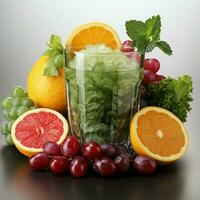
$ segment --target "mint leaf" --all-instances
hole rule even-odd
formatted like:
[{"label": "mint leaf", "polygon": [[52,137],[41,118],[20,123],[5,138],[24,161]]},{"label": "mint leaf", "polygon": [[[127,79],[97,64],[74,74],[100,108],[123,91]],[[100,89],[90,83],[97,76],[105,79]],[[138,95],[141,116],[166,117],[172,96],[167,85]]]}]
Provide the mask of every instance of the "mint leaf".
[{"label": "mint leaf", "polygon": [[153,16],[145,21],[145,22],[134,20],[127,21],[125,24],[126,28],[127,34],[133,41],[133,47],[136,48],[137,51],[142,54],[145,55],[145,53],[150,52],[156,47],[160,48],[162,51],[168,55],[172,55],[172,51],[170,47],[166,42],[162,41],[160,41],[161,25],[161,19],[159,15],[155,16]]},{"label": "mint leaf", "polygon": [[62,49],[62,44],[61,39],[58,35],[52,34],[50,38],[50,46],[51,48],[59,50]]},{"label": "mint leaf", "polygon": [[47,44],[49,48],[43,53],[43,56],[48,56],[48,60],[46,68],[45,67],[43,75],[46,76],[58,76],[59,74],[59,73],[58,69],[63,67],[63,52],[64,48],[62,44],[61,38],[57,35],[53,34],[50,37],[50,42],[48,43]]},{"label": "mint leaf", "polygon": [[53,50],[49,49],[48,49],[41,55],[46,56],[50,56],[51,55]]},{"label": "mint leaf", "polygon": [[46,76],[58,76],[59,74],[57,68],[54,66],[48,66],[50,67],[46,67],[44,70],[44,71],[43,75]]},{"label": "mint leaf", "polygon": [[155,41],[150,41],[152,42],[149,42],[146,48],[146,52],[151,52],[156,46],[157,45]]},{"label": "mint leaf", "polygon": [[160,42],[157,42],[156,46],[164,52],[164,53],[168,55],[172,55],[172,51],[173,52],[171,48],[167,42],[163,41],[158,41]]},{"label": "mint leaf", "polygon": [[136,41],[135,45],[137,49],[137,51],[143,54],[145,54],[146,50],[146,47],[147,43],[143,37],[142,36],[138,37],[138,39]]},{"label": "mint leaf", "polygon": [[150,39],[155,41],[160,39],[161,24],[161,20],[159,15],[155,16],[153,16],[153,17],[147,20],[146,20],[145,24],[146,28],[146,34],[149,38],[150,36]]},{"label": "mint leaf", "polygon": [[132,40],[137,40],[138,38],[139,37],[145,33],[145,26],[144,22],[140,21],[132,20],[128,21],[127,21],[125,25],[126,25],[126,29],[127,33]]}]

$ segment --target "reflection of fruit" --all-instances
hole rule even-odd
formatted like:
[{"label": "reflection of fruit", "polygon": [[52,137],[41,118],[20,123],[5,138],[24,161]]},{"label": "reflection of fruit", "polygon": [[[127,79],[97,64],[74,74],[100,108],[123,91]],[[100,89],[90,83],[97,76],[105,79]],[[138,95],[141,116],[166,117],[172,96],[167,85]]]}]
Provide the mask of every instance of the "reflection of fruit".
[{"label": "reflection of fruit", "polygon": [[187,150],[188,142],[188,137],[187,132],[181,121],[172,113],[162,108],[156,107],[145,107],[134,115],[131,125],[130,134],[131,141],[133,148],[138,154],[142,155],[146,155],[158,161],[162,164],[166,164],[176,160],[182,157]]},{"label": "reflection of fruit", "polygon": [[66,119],[59,113],[53,110],[49,109],[39,108],[41,109],[37,109],[29,111],[20,116],[14,123],[11,130],[11,133],[13,141],[17,149],[23,154],[29,157],[37,153],[42,151],[42,148],[47,141],[52,141],[61,144],[64,140],[67,134],[68,130],[68,125]]},{"label": "reflection of fruit", "polygon": [[66,44],[71,50],[78,51],[85,48],[86,45],[91,44],[105,44],[113,49],[120,49],[121,47],[121,43],[119,37],[113,28],[105,24],[98,22],[95,22],[91,23],[85,24],[79,27],[72,32],[67,40],[67,42]]},{"label": "reflection of fruit", "polygon": [[43,76],[44,69],[47,65],[48,57],[44,56],[43,56],[34,64],[28,76],[27,83],[28,94],[30,98],[34,101],[37,107],[41,107],[53,109],[57,111],[62,113],[66,112],[66,97],[65,82],[63,69],[59,69],[59,75],[57,76],[52,77],[48,76]]}]

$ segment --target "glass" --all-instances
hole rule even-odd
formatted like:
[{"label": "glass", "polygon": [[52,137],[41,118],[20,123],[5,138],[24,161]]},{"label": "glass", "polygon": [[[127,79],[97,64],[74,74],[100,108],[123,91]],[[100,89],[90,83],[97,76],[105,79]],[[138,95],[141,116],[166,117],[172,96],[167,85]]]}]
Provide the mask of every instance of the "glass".
[{"label": "glass", "polygon": [[76,52],[65,50],[65,73],[68,102],[68,117],[71,133],[76,135],[80,140],[81,142],[94,141],[98,143],[111,143],[128,148],[129,144],[129,133],[130,123],[133,116],[139,109],[140,95],[140,86],[143,76],[143,70],[141,62],[141,56],[135,52],[129,52],[125,53],[121,52],[103,53],[98,53]]}]

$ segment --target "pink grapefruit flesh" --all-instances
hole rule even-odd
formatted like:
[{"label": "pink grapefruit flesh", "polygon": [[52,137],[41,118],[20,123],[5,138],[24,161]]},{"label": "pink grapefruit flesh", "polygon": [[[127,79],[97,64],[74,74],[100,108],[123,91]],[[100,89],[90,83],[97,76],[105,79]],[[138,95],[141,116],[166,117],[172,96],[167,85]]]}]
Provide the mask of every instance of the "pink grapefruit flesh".
[{"label": "pink grapefruit flesh", "polygon": [[40,108],[38,109],[32,110],[25,113],[18,118],[14,123],[12,127],[12,138],[15,145],[19,151],[23,154],[27,156],[31,156],[38,152],[41,152],[43,146],[46,142],[51,141],[61,144],[65,138],[67,134],[68,130],[68,125],[66,119],[59,113],[50,109]]}]

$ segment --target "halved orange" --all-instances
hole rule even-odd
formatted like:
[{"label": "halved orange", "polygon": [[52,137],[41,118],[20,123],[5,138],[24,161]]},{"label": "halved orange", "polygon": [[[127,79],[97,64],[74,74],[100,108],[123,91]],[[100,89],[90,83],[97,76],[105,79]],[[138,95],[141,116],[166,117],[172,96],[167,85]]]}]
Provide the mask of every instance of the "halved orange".
[{"label": "halved orange", "polygon": [[186,151],[188,146],[188,135],[186,129],[182,123],[174,114],[167,110],[159,107],[145,107],[135,114],[132,121],[130,131],[130,137],[133,148],[137,154],[146,155],[157,160],[161,164],[167,164],[172,162],[182,157]]},{"label": "halved orange", "polygon": [[86,48],[84,47],[90,44],[104,44],[112,48],[113,49],[120,49],[121,47],[121,43],[118,35],[114,29],[108,25],[100,22],[94,22],[90,23],[82,25],[74,30],[67,39],[66,46],[70,48],[70,50],[77,51]]},{"label": "halved orange", "polygon": [[56,144],[60,144],[63,142],[67,135],[68,131],[68,124],[66,120],[61,114],[56,111],[50,109],[44,108],[39,108],[32,110],[28,111],[23,114],[13,123],[11,131],[11,136],[14,144],[19,151],[24,155],[29,157],[37,153],[41,152],[43,147],[46,142],[51,141],[58,143]]}]

